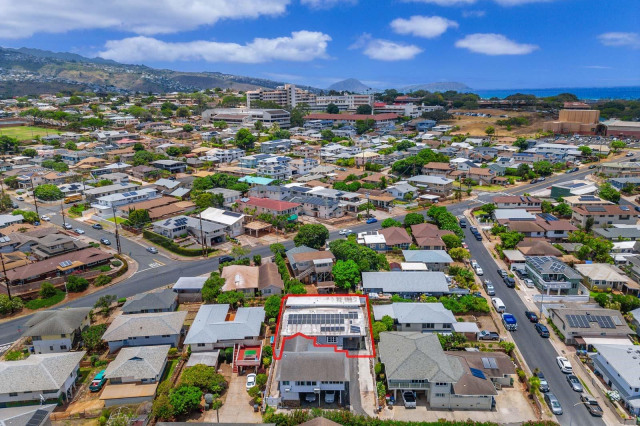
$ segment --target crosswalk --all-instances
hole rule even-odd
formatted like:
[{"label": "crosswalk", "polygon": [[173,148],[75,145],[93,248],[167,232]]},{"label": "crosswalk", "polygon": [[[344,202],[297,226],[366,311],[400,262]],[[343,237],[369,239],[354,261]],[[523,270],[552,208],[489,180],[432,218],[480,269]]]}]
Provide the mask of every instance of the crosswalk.
[{"label": "crosswalk", "polygon": [[149,270],[159,268],[166,265],[162,262],[156,259],[151,259],[154,261],[151,263],[149,263],[147,268],[140,270],[139,269],[136,273],[144,272]]}]

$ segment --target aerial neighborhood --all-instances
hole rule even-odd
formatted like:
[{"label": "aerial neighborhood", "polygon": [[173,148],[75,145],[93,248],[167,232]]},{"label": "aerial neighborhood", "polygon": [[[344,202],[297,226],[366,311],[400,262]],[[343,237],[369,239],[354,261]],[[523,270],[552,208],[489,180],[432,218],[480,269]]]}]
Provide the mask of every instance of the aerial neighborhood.
[{"label": "aerial neighborhood", "polygon": [[64,92],[0,99],[1,194],[0,199],[0,423],[35,426],[79,421],[103,424],[247,423],[289,425],[288,419],[322,410],[330,420],[343,416],[345,424],[362,424],[364,418],[397,422],[464,422],[597,425],[632,424],[640,417],[640,224],[640,127],[637,119],[621,119],[603,102],[584,102],[569,93],[545,98],[525,95],[496,100],[461,92],[318,91],[287,84],[241,90],[216,88],[168,93]]}]

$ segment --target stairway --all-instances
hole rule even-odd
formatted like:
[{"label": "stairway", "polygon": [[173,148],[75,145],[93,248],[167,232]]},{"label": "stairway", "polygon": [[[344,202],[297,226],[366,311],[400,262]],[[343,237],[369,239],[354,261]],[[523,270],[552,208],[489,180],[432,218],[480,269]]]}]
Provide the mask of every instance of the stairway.
[{"label": "stairway", "polygon": [[305,270],[296,277],[297,280],[301,281],[313,273],[315,269],[313,266],[311,266]]},{"label": "stairway", "polygon": [[238,373],[238,366],[236,362],[239,354],[239,349],[238,344],[234,344],[234,351],[233,356],[232,369],[233,373]]}]

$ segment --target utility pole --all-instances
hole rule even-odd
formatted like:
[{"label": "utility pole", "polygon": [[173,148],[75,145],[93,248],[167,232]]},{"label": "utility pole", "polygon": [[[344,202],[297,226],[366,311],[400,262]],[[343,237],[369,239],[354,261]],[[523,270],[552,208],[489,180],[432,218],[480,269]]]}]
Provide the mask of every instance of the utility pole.
[{"label": "utility pole", "polygon": [[61,211],[63,223],[63,228],[66,223],[64,212],[64,200],[61,200]]},{"label": "utility pole", "polygon": [[203,255],[206,259],[207,255],[207,251],[206,242],[204,238],[204,236],[202,224],[201,211],[199,214],[200,235],[202,250]]},{"label": "utility pole", "polygon": [[121,249],[119,236],[117,220],[115,209],[115,205],[112,205],[113,216],[114,220],[115,230],[115,236],[116,240],[117,252],[119,254],[121,254]]},{"label": "utility pole", "polygon": [[[12,299],[9,282],[7,275],[6,269],[3,256],[1,252],[0,255],[0,260],[2,267],[3,275],[8,295],[8,296],[10,303]],[[13,314],[14,310],[13,309],[13,304],[11,303],[10,304],[11,313]]]},{"label": "utility pole", "polygon": [[366,193],[367,205],[367,218],[369,218],[369,214],[370,200],[370,193],[368,192]]},{"label": "utility pole", "polygon": [[30,176],[30,180],[33,198],[34,200],[34,204],[37,216],[38,221],[40,217],[39,214],[37,202],[37,198],[35,195],[34,187],[33,182],[33,176]]}]

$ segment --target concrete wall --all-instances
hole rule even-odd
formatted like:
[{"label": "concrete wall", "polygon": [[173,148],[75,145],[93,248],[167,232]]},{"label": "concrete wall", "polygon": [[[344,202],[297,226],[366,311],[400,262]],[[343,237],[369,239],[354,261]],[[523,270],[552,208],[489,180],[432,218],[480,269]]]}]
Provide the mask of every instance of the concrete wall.
[{"label": "concrete wall", "polygon": [[[72,344],[71,338],[61,338],[60,336],[56,336],[59,338],[46,339],[50,336],[42,336],[46,340],[41,340],[33,341],[34,352],[37,354],[48,353],[53,353],[66,352],[70,351]],[[63,349],[62,346],[67,347]]]},{"label": "concrete wall", "polygon": [[157,336],[149,336],[149,338],[141,337],[133,338],[125,340],[112,341],[108,342],[110,352],[114,352],[119,349],[123,347],[145,346],[162,345],[171,345],[171,347],[177,347],[179,342],[179,335],[178,334],[174,335],[171,335],[167,337]]}]

